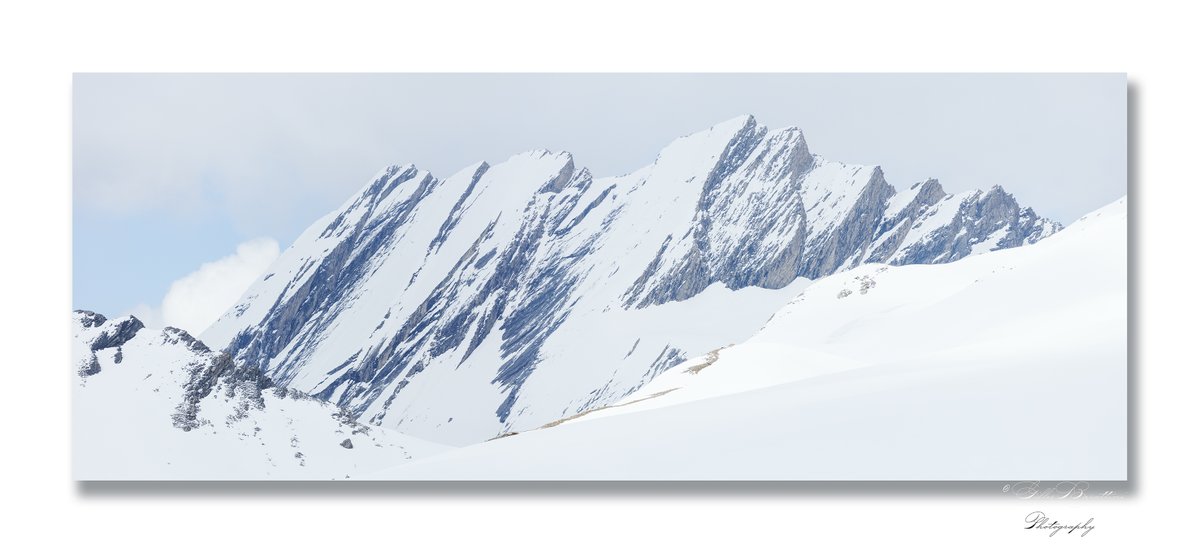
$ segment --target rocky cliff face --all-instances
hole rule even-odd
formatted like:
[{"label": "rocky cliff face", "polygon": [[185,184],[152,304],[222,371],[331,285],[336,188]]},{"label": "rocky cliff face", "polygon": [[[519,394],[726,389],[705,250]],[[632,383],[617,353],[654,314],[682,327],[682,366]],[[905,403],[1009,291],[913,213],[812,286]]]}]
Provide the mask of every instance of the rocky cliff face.
[{"label": "rocky cliff face", "polygon": [[947,195],[933,179],[896,192],[879,167],[846,165],[812,154],[799,128],[770,130],[743,116],[674,141],[647,167],[620,177],[597,178],[565,152],[531,151],[494,165],[481,162],[443,180],[413,166],[388,167],[342,207],[314,224],[203,338],[223,347],[237,363],[259,369],[271,379],[341,405],[362,420],[440,441],[466,443],[532,427],[620,399],[678,361],[747,337],[809,281],[868,262],[896,264],[949,262],[976,253],[1035,242],[1061,228],[1022,206],[1002,190]]},{"label": "rocky cliff face", "polygon": [[[1061,229],[1061,225],[1041,218],[1030,208],[1022,208],[1012,195],[997,186],[986,192],[975,191],[949,198],[935,179],[920,184],[918,194],[898,215],[888,222],[893,227],[904,224],[905,232],[896,232],[887,237],[891,244],[904,243],[908,246],[892,252],[882,245],[867,261],[874,262],[885,262],[896,265],[919,263],[941,263],[953,261],[975,253],[1019,246],[1035,242]],[[923,225],[929,225],[929,229],[924,231],[916,230]],[[910,235],[917,235],[919,239],[903,240]],[[889,228],[886,223],[881,229]]]}]

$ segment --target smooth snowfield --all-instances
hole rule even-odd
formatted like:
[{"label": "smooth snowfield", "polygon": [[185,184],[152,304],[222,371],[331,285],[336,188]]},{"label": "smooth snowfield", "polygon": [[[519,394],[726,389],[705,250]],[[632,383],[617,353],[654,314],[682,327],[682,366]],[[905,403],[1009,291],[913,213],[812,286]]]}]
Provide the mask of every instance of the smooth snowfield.
[{"label": "smooth snowfield", "polygon": [[813,282],[747,341],[673,367],[615,406],[594,410],[550,426],[435,455],[370,475],[377,479],[852,480],[1124,480],[1127,475],[1127,323],[1126,202],[1123,198],[1036,244],[974,256],[946,265],[866,265]]}]

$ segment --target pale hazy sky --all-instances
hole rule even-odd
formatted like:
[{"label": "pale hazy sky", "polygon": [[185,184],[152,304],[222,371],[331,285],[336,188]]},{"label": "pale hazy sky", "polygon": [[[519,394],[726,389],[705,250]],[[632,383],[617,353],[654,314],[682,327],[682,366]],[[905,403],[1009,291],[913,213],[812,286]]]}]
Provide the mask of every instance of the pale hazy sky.
[{"label": "pale hazy sky", "polygon": [[198,271],[203,263],[223,260],[208,269],[257,271],[272,248],[237,248],[252,239],[273,238],[284,248],[311,222],[336,207],[386,164],[411,162],[443,178],[477,160],[500,161],[515,153],[537,148],[572,151],[576,162],[602,176],[624,174],[652,162],[659,150],[671,140],[741,114],[751,114],[768,127],[799,126],[814,152],[842,162],[882,166],[888,181],[898,188],[936,176],[950,192],[1000,184],[1041,214],[1065,223],[1126,193],[1126,80],[1124,75],[943,75],[635,74],[125,75],[83,74],[74,79],[74,306],[118,316],[141,305],[157,310],[171,286],[212,280]]}]

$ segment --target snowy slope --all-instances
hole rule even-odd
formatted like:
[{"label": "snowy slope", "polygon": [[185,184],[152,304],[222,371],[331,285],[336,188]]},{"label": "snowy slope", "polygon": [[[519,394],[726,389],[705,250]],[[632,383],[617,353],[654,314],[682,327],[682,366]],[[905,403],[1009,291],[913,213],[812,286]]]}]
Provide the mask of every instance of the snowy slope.
[{"label": "snowy slope", "polygon": [[257,370],[236,367],[225,354],[215,353],[180,329],[150,330],[134,317],[110,321],[92,312],[78,311],[73,314],[75,338],[72,349],[74,372],[73,439],[74,475],[79,480],[234,479],[338,479],[351,478],[446,449],[439,445],[356,423],[340,409],[297,392],[272,386]]},{"label": "snowy slope", "polygon": [[547,427],[448,452],[372,475],[382,479],[526,479],[1121,480],[1126,478],[1127,263],[1125,198],[1086,216],[1063,231],[1033,245],[976,256],[950,264],[899,267],[869,264],[813,282],[747,341],[697,357],[668,370],[617,405],[552,422]]},{"label": "snowy slope", "polygon": [[948,196],[934,180],[897,193],[878,167],[845,165],[811,153],[799,128],[768,130],[746,115],[681,138],[666,146],[652,165],[619,177],[596,178],[567,152],[530,151],[493,165],[480,162],[442,180],[411,165],[388,167],[340,208],[310,227],[232,309],[201,336],[273,380],[344,407],[361,421],[444,443],[470,444],[616,402],[680,361],[747,338],[810,281],[869,262],[899,264],[948,262],[986,251],[1034,243],[1060,228],[1023,207],[1001,189]]}]

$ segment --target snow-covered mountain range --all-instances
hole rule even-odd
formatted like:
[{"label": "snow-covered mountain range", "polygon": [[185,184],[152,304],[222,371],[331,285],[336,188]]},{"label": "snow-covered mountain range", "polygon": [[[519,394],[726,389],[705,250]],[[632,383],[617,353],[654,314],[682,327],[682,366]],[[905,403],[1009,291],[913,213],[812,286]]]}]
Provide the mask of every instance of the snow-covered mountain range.
[{"label": "snow-covered mountain range", "polygon": [[815,281],[783,306],[747,340],[705,352],[664,371],[645,386],[617,402],[553,420],[535,429],[454,449],[356,422],[336,406],[272,384],[259,371],[240,366],[177,329],[150,330],[132,316],[111,321],[91,312],[75,312],[75,472],[82,479],[586,479],[1023,480],[1122,480],[1127,476],[1126,397],[1126,201],[1121,200],[1088,215],[1038,244],[979,255],[950,264],[895,266],[868,263]]},{"label": "snow-covered mountain range", "polygon": [[748,340],[694,357],[664,372],[649,384],[619,402],[548,423],[541,428],[423,458],[370,475],[377,479],[500,480],[808,480],[1119,481],[1127,479],[1127,204],[1123,198],[1088,215],[1038,244],[980,255],[949,264],[898,266],[867,264],[819,280],[794,297]]},{"label": "snow-covered mountain range", "polygon": [[879,167],[847,165],[812,154],[799,128],[769,130],[747,115],[673,141],[648,167],[617,177],[595,177],[566,152],[532,151],[493,165],[481,162],[442,179],[411,165],[388,167],[341,207],[313,224],[201,339],[230,355],[233,365],[260,372],[266,379],[338,406],[362,423],[441,443],[463,445],[525,430],[621,401],[664,372],[690,358],[751,338],[773,314],[791,303],[811,281],[870,264],[897,265],[946,263],[984,252],[1036,243],[1062,228],[1021,205],[1001,188],[948,195],[934,179],[895,189]]}]

